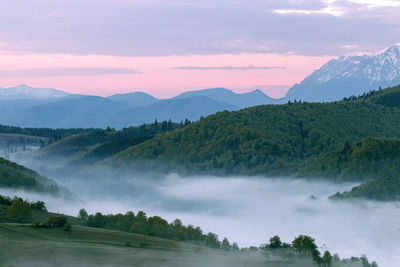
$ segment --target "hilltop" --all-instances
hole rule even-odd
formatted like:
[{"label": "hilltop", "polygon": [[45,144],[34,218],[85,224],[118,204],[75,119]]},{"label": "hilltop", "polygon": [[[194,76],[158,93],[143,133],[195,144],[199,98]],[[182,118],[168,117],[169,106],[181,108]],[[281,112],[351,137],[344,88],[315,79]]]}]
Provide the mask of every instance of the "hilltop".
[{"label": "hilltop", "polygon": [[107,163],[131,168],[142,168],[146,166],[152,169],[156,168],[166,172],[195,173],[227,175],[232,174],[247,174],[294,173],[310,159],[318,156],[323,152],[331,151],[340,148],[347,142],[352,143],[357,142],[368,136],[383,137],[400,137],[400,131],[400,103],[400,87],[394,87],[384,90],[374,91],[359,97],[354,97],[331,103],[314,103],[296,102],[283,105],[264,105],[231,112],[220,112],[189,125],[183,129],[158,136],[152,139],[122,151],[107,161]]}]

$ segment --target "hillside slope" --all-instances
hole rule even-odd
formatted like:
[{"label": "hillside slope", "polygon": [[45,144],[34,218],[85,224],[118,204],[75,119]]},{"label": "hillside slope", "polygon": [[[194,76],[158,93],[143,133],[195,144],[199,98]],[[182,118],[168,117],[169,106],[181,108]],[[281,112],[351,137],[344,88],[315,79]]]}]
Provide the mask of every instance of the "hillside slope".
[{"label": "hillside slope", "polygon": [[342,101],[322,104],[318,103],[302,103],[298,102],[282,105],[265,105],[232,112],[221,112],[203,119],[181,130],[165,134],[121,152],[106,162],[110,164],[134,168],[154,168],[167,172],[175,171],[183,173],[232,174],[265,174],[276,171],[290,170],[294,172],[304,164],[305,160],[315,157],[324,152],[337,149],[346,142],[356,142],[368,136],[385,137],[400,137],[400,86],[376,92],[372,92],[361,97]]},{"label": "hillside slope", "polygon": [[0,157],[0,188],[7,188],[22,189],[32,191],[48,193],[52,194],[57,195],[63,192],[65,193],[65,189],[60,187],[53,181],[45,177],[40,175],[36,172],[25,167],[9,161],[4,159]]},{"label": "hillside slope", "polygon": [[346,143],[343,148],[332,152],[323,153],[316,159],[311,161],[305,168],[300,171],[300,176],[318,176],[331,177],[337,181],[356,180],[369,180],[363,184],[353,187],[351,191],[335,195],[334,198],[365,198],[379,200],[400,200],[400,139],[396,138],[385,139],[379,138],[367,137],[361,141],[351,145]]},{"label": "hillside slope", "polygon": [[144,124],[138,127],[129,127],[118,131],[109,128],[105,130],[99,129],[92,129],[92,131],[69,136],[44,147],[35,153],[35,159],[40,159],[48,162],[57,161],[61,159],[70,163],[85,164],[90,164],[107,158],[130,147],[153,138],[157,135],[185,127],[190,122],[174,123],[170,121],[155,122],[151,124]]}]

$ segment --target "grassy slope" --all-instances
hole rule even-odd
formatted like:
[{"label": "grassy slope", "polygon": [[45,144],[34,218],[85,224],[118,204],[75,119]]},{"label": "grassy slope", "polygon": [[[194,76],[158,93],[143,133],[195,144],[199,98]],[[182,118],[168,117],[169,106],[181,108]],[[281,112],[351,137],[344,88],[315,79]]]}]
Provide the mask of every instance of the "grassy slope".
[{"label": "grassy slope", "polygon": [[181,130],[165,134],[121,152],[106,162],[113,165],[140,168],[146,165],[152,169],[156,168],[165,171],[190,172],[220,174],[266,174],[272,171],[292,168],[296,170],[304,164],[305,160],[318,156],[322,152],[331,151],[343,146],[346,141],[351,143],[356,142],[367,136],[386,137],[400,137],[400,86],[372,93],[356,99],[331,103],[300,103],[281,105],[264,105],[233,112],[221,112],[194,123]]},{"label": "grassy slope", "polygon": [[[297,257],[288,262],[283,262],[278,258],[267,259],[260,253],[252,251],[226,251],[218,249],[213,249],[195,244],[165,239],[151,236],[103,229],[80,226],[82,221],[74,217],[68,216],[68,221],[73,224],[71,233],[65,231],[61,228],[34,228],[27,224],[6,223],[7,206],[0,204],[0,266],[118,266],[144,266],[148,267],[157,266],[188,266],[201,267],[206,266],[233,267],[238,266],[295,267],[308,267],[313,265],[310,258]],[[50,217],[58,214],[36,210],[32,210],[32,221],[43,221]],[[359,266],[336,262],[332,266],[341,267]],[[146,244],[144,249],[142,243]]]},{"label": "grassy slope", "polygon": [[[144,249],[139,247],[143,240],[143,236],[134,234],[77,226],[73,226],[71,236],[61,229],[39,229],[24,225],[8,224],[0,224],[0,264],[7,266],[122,266],[202,266],[267,266],[271,267],[286,266],[300,266],[296,264],[290,264],[268,263],[264,257],[257,253],[236,253],[210,249],[194,245],[151,237],[146,237],[146,242],[149,246]],[[131,242],[131,247],[124,246],[127,241]]]},{"label": "grassy slope", "polygon": [[[260,253],[248,251],[228,252],[195,245],[152,237],[146,237],[147,248],[141,248],[140,244],[144,242],[142,235],[78,226],[73,226],[71,235],[61,228],[43,229],[33,228],[28,225],[14,224],[0,224],[0,265],[10,266],[111,266],[184,267],[216,267],[242,267],[246,266],[259,267],[307,267],[314,266],[309,258],[299,258],[290,262],[283,262],[276,259],[269,260]],[[362,267],[361,263],[342,263],[338,262],[331,265],[335,267]],[[126,246],[126,242],[130,242],[131,246]]]}]

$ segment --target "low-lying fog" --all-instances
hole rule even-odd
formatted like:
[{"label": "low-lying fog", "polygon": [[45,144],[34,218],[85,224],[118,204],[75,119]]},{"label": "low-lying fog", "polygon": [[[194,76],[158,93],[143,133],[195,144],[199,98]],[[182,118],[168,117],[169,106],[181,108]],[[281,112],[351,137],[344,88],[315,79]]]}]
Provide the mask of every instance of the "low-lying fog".
[{"label": "low-lying fog", "polygon": [[[239,177],[233,178],[199,177],[182,178],[171,174],[163,179],[157,179],[146,182],[136,179],[127,180],[115,179],[107,183],[100,183],[89,179],[84,183],[73,181],[58,181],[75,192],[82,201],[73,203],[24,192],[0,190],[0,194],[17,195],[34,200],[44,200],[49,210],[73,215],[77,215],[79,209],[83,207],[91,214],[97,212],[114,213],[143,210],[149,215],[159,215],[171,221],[179,217],[185,225],[190,224],[201,227],[204,232],[212,231],[220,235],[220,239],[226,236],[229,240],[238,242],[240,246],[259,245],[267,242],[270,237],[277,234],[286,242],[291,242],[297,234],[306,234],[315,238],[319,246],[324,246],[332,252],[339,253],[341,257],[360,256],[365,253],[370,260],[375,260],[382,267],[397,267],[400,261],[400,205],[396,203],[380,203],[367,201],[349,202],[334,202],[326,198],[333,193],[350,189],[354,185],[301,180]],[[313,194],[317,199],[309,198]]]}]

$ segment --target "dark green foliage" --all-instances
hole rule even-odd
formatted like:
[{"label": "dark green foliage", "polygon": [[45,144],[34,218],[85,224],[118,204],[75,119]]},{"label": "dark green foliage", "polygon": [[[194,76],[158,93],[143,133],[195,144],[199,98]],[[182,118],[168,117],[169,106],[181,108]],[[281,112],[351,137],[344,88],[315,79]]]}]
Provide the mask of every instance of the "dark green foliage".
[{"label": "dark green foliage", "polygon": [[40,223],[41,222],[37,222],[32,225],[33,227],[38,228],[59,228],[64,227],[64,230],[68,232],[71,232],[72,230],[72,226],[71,224],[67,222],[67,217],[62,215],[59,215],[50,217],[45,221]]},{"label": "dark green foliage", "polygon": [[77,134],[79,134],[87,132],[91,132],[97,130],[101,130],[99,129],[88,129],[76,128],[66,129],[36,128],[23,128],[19,127],[11,126],[0,125],[0,133],[15,134],[20,134],[41,137],[46,137],[50,138],[51,141],[55,141],[70,135]]},{"label": "dark green foliage", "polygon": [[368,180],[367,182],[355,187],[349,192],[334,195],[333,198],[366,198],[378,200],[398,200],[400,196],[400,139],[394,138],[389,139],[368,137],[353,145],[346,143],[343,148],[332,152],[322,154],[316,159],[310,162],[308,166],[300,171],[301,176],[320,176],[331,177],[337,181],[350,180]]},{"label": "dark green foliage", "polygon": [[35,210],[48,212],[47,211],[47,210],[44,202],[40,201],[34,202],[29,202],[18,197],[11,198],[9,197],[0,195],[0,204],[9,206],[8,209],[8,219],[13,222],[24,222],[28,221],[31,217],[31,210]]},{"label": "dark green foliage", "polygon": [[36,210],[47,211],[47,209],[44,202],[42,201],[39,201],[35,202],[28,203],[30,204],[30,208]]},{"label": "dark green foliage", "polygon": [[283,243],[281,240],[279,236],[274,236],[269,239],[269,242],[265,247],[265,248],[270,249],[289,248],[291,244]]},{"label": "dark green foliage", "polygon": [[82,208],[83,209],[80,209],[77,217],[82,220],[87,220],[88,216],[88,214],[86,210]]},{"label": "dark green foliage", "polygon": [[45,224],[49,227],[64,227],[66,225],[67,221],[67,217],[63,216],[52,216],[54,217],[50,217]]},{"label": "dark green foliage", "polygon": [[333,259],[329,251],[325,251],[325,252],[320,260],[320,266],[325,267],[331,266],[332,262],[332,258]]},{"label": "dark green foliage", "polygon": [[308,160],[316,157],[323,153],[343,147],[346,142],[354,143],[370,135],[378,137],[400,137],[400,108],[383,105],[379,99],[400,92],[400,86],[368,94],[352,100],[321,104],[296,102],[289,105],[267,105],[254,107],[232,112],[221,112],[207,117],[180,130],[161,135],[121,152],[108,161],[111,164],[133,168],[142,168],[147,165],[151,169],[160,169],[165,172],[195,173],[216,174],[220,175],[241,174],[295,173]]},{"label": "dark green foliage", "polygon": [[[263,254],[270,258],[271,255],[278,256],[285,260],[296,258],[306,258],[311,259],[316,264],[321,267],[326,267],[331,266],[333,259],[329,251],[325,251],[321,258],[319,251],[314,239],[312,237],[304,235],[300,235],[293,240],[291,246],[290,244],[282,243],[278,235],[271,238],[269,244],[265,245],[262,249]],[[337,261],[340,261],[339,257],[336,254]]]},{"label": "dark green foliage", "polygon": [[381,138],[367,137],[360,142],[350,145],[349,143],[345,143],[341,149],[326,153],[322,153],[318,158],[310,162],[307,167],[300,171],[300,176],[317,176],[334,177],[337,181],[348,180],[365,180],[373,178],[382,172],[399,165],[400,161],[400,139],[394,138],[389,139]]},{"label": "dark green foliage", "polygon": [[319,252],[317,252],[317,246],[315,243],[315,239],[305,235],[300,235],[294,239],[292,243],[292,246],[296,253],[302,256],[319,256]]},{"label": "dark green foliage", "polygon": [[8,209],[8,217],[11,221],[20,222],[25,222],[29,220],[31,216],[31,210],[29,205],[30,204],[25,201],[19,198],[14,199]]},{"label": "dark green foliage", "polygon": [[387,201],[396,200],[400,200],[400,166],[397,165],[392,168],[381,171],[374,179],[355,187],[353,187],[351,191],[342,193],[343,194],[338,193],[331,197],[334,199],[357,198],[365,198],[377,200]]},{"label": "dark green foliage", "polygon": [[221,248],[221,243],[218,239],[218,235],[213,233],[209,232],[206,237],[205,241],[205,245],[212,248]]},{"label": "dark green foliage", "polygon": [[224,250],[228,251],[232,249],[232,247],[229,242],[227,238],[224,238],[221,244],[221,248]]},{"label": "dark green foliage", "polygon": [[[200,228],[192,226],[193,225],[184,226],[181,221],[177,219],[171,223],[169,223],[164,219],[158,216],[147,217],[143,211],[139,211],[136,215],[132,212],[127,212],[124,216],[123,214],[111,215],[103,215],[100,213],[88,216],[86,221],[86,225],[92,227],[110,229],[142,234],[144,239],[146,235],[181,241],[200,243],[206,242],[209,246],[214,247],[220,247],[220,242],[217,235],[209,233],[209,236],[205,236]],[[208,239],[208,243],[207,242],[207,237],[210,237],[214,239]],[[218,243],[218,246],[214,245]]]},{"label": "dark green foliage", "polygon": [[83,134],[72,135],[58,141],[46,147],[41,150],[41,157],[48,159],[59,156],[69,157],[69,163],[82,164],[92,164],[101,161],[114,155],[130,147],[151,139],[160,134],[184,127],[186,125],[163,121],[161,124],[156,121],[152,124],[145,124],[135,127],[124,128],[118,131],[109,128],[104,130],[96,129],[82,133]]},{"label": "dark green foliage", "polygon": [[26,190],[30,190],[50,193],[55,195],[59,193],[59,189],[57,185],[46,177],[40,175],[36,172],[25,167],[9,161],[2,158],[0,158],[0,187],[13,188],[22,188]]}]

